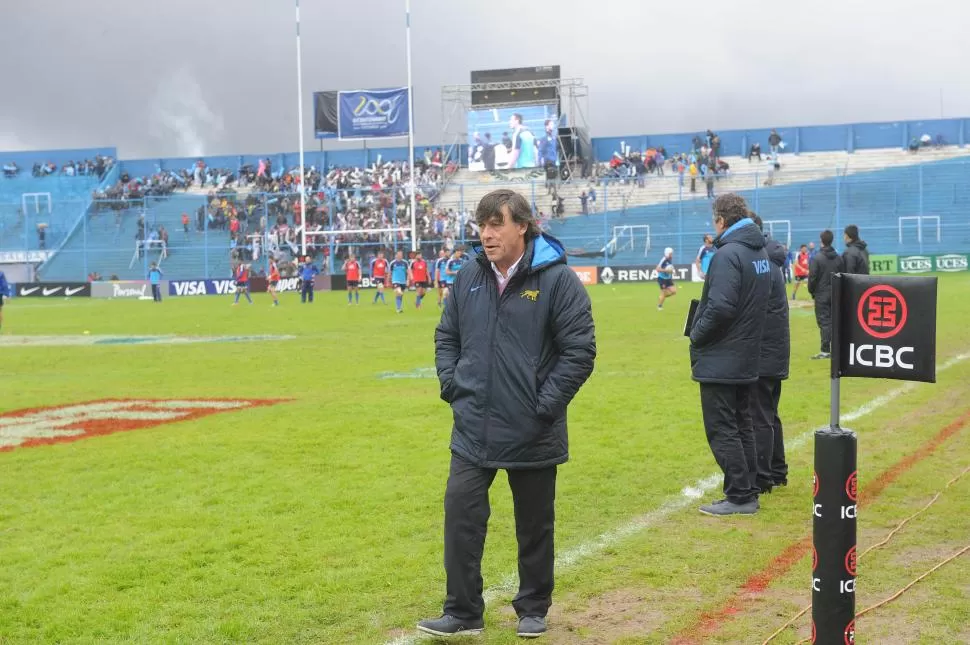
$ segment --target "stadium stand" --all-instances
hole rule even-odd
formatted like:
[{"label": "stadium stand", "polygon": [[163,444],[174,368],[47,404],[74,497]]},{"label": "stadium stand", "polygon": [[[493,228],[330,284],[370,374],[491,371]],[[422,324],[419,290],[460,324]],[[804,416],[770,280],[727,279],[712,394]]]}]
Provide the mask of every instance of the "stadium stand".
[{"label": "stadium stand", "polygon": [[[710,231],[708,193],[740,192],[780,238],[795,244],[814,240],[820,230],[857,223],[877,253],[961,252],[970,240],[959,214],[968,201],[970,152],[964,145],[970,119],[950,120],[804,127],[779,129],[592,139],[595,164],[582,164],[585,176],[550,182],[544,169],[485,172],[460,169],[448,159],[464,159],[463,148],[418,150],[418,236],[425,254],[464,243],[477,235],[471,216],[482,195],[498,187],[512,187],[528,195],[543,223],[582,263],[653,264],[656,247],[673,246],[682,262],[689,261],[704,233]],[[39,224],[45,224],[43,245],[53,256],[38,269],[44,280],[73,280],[94,273],[141,279],[151,261],[160,260],[168,278],[227,277],[233,258],[259,261],[270,250],[285,260],[294,258],[305,225],[311,252],[331,271],[351,248],[361,257],[380,248],[410,248],[409,233],[358,234],[351,231],[408,227],[409,223],[405,148],[364,149],[306,154],[307,216],[299,208],[299,175],[293,154],[125,161],[108,168],[100,182],[85,164],[72,175],[58,170],[71,160],[113,156],[112,150],[19,153],[7,163],[11,175],[0,180],[0,252],[40,251]],[[690,163],[698,165],[695,192],[690,192]],[[702,175],[705,163],[720,170],[708,179]],[[713,136],[719,139],[715,163]]]}]

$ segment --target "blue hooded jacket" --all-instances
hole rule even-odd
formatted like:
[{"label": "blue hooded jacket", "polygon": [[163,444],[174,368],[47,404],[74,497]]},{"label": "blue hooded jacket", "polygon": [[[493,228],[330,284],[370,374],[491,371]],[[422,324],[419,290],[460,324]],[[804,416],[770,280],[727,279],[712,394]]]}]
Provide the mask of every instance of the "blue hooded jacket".
[{"label": "blue hooded jacket", "polygon": [[765,250],[765,237],[752,219],[744,217],[713,240],[717,250],[712,259],[706,275],[701,298],[690,334],[692,377],[699,382],[730,384],[750,384],[758,381],[761,344],[769,299],[772,265]]},{"label": "blue hooded jacket", "polygon": [[562,243],[544,233],[528,243],[521,261],[501,295],[493,269],[483,252],[459,270],[435,334],[436,366],[443,400],[451,404],[454,420],[451,443],[451,452],[476,465],[487,468],[542,468],[568,461],[566,407],[592,372],[596,350],[590,299],[579,279],[567,265]]},{"label": "blue hooded jacket", "polygon": [[10,286],[8,282],[4,273],[0,270],[0,297],[10,297]]}]

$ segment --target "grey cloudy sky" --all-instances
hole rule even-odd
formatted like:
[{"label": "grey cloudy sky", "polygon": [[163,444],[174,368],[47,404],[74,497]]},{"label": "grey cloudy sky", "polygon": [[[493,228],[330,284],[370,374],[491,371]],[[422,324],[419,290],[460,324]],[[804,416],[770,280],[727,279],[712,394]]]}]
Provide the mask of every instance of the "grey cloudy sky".
[{"label": "grey cloudy sky", "polygon": [[[970,85],[963,79],[970,56],[970,3],[965,0],[697,0],[690,2],[639,0],[411,0],[417,144],[441,143],[441,85],[467,83],[470,69],[560,64],[564,77],[583,77],[590,89],[588,121],[593,136],[749,127],[939,117],[941,87],[945,116],[970,116]],[[123,158],[297,150],[294,14],[292,2],[275,0],[0,0],[0,150],[116,145]],[[404,0],[302,0],[306,146],[313,148],[311,91],[405,85]]]}]

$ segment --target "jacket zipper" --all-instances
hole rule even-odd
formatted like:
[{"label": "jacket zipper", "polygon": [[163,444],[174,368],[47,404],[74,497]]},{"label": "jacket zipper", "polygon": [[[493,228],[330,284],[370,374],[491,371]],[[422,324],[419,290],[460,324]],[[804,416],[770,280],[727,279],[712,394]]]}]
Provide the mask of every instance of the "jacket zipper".
[{"label": "jacket zipper", "polygon": [[[513,282],[519,275],[518,271],[507,283],[505,290],[499,294],[493,318],[489,341],[489,351],[488,370],[486,382],[485,414],[484,425],[484,443],[485,441],[483,460],[488,461],[489,435],[491,412],[492,372],[491,363],[495,348],[495,337],[502,305],[506,300]],[[498,283],[490,267],[488,267],[488,278],[490,285],[494,290],[490,288],[490,294],[498,292]],[[528,271],[522,273],[522,275],[528,277]]]}]

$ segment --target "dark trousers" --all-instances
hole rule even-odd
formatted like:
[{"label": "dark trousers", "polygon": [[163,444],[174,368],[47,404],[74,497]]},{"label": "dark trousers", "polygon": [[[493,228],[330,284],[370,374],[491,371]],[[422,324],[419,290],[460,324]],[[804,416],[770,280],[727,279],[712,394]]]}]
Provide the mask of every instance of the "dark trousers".
[{"label": "dark trousers", "polygon": [[755,438],[757,462],[757,472],[756,483],[761,490],[787,481],[788,468],[785,458],[782,421],[777,413],[782,389],[781,379],[767,378],[762,377],[752,389],[750,406]]},{"label": "dark trousers", "polygon": [[[445,496],[444,560],[447,579],[447,592],[443,612],[461,619],[478,619],[484,614],[483,585],[481,564],[490,510],[488,491],[498,471],[476,466],[453,454]],[[507,474],[513,497],[518,554],[519,590],[512,603],[517,615],[545,617],[550,606],[554,583],[554,505],[557,467],[553,467],[531,470],[508,470]]]},{"label": "dark trousers", "polygon": [[160,285],[156,284],[152,284],[151,286],[153,298],[154,302],[161,302],[162,299]]},{"label": "dark trousers", "polygon": [[308,301],[312,303],[314,298],[314,294],[313,285],[312,281],[308,281],[304,280],[302,285],[301,292],[301,303],[304,303]]},{"label": "dark trousers", "polygon": [[831,292],[815,295],[815,315],[821,338],[821,352],[828,353],[831,351],[832,324],[831,309]]},{"label": "dark trousers", "polygon": [[726,499],[739,505],[757,499],[758,490],[755,485],[755,477],[757,470],[755,441],[750,410],[750,385],[700,383],[702,413],[708,442],[716,461],[724,473],[723,491]]}]

